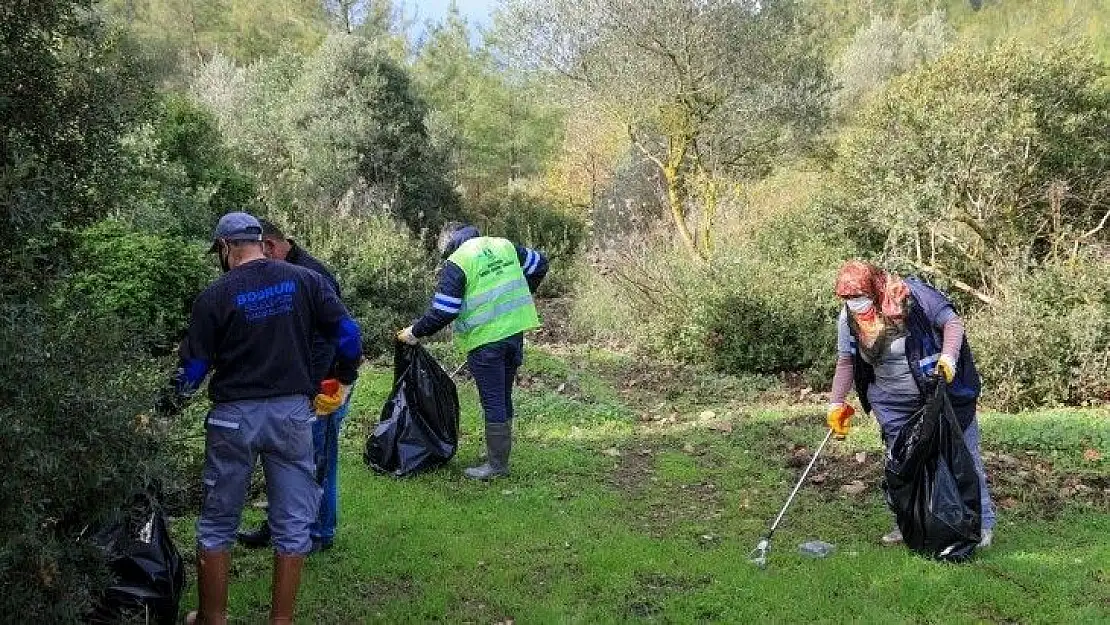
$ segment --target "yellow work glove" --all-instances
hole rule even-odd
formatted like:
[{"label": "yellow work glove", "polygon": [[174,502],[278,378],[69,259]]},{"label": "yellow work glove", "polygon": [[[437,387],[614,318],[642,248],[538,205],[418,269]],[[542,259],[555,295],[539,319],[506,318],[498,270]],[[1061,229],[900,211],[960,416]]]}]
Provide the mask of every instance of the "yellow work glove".
[{"label": "yellow work glove", "polygon": [[339,383],[333,379],[326,379],[321,384],[321,391],[314,399],[314,407],[315,413],[319,416],[329,415],[339,409],[345,403],[350,387]]},{"label": "yellow work glove", "polygon": [[942,354],[938,361],[936,369],[938,375],[942,375],[947,383],[952,383],[954,379],[956,371],[956,365],[954,359],[946,354]]},{"label": "yellow work glove", "polygon": [[397,332],[396,339],[399,341],[406,344],[415,346],[415,345],[419,344],[419,340],[413,333],[413,327],[411,325]]},{"label": "yellow work glove", "polygon": [[827,422],[828,426],[833,432],[835,438],[842,440],[848,435],[852,416],[855,412],[851,405],[847,404],[831,404],[827,414]]}]

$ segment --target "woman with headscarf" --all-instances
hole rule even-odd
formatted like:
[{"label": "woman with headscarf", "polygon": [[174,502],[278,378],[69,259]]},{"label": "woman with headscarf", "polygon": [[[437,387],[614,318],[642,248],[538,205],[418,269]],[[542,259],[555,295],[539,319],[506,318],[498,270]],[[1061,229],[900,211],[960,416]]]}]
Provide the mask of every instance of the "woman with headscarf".
[{"label": "woman with headscarf", "polygon": [[[931,375],[943,375],[948,384],[948,394],[979,474],[982,507],[980,548],[992,543],[995,518],[980,452],[976,405],[980,390],[980,381],[969,346],[964,336],[964,326],[947,297],[922,281],[912,278],[902,279],[863,261],[849,261],[840,269],[834,292],[845,304],[838,320],[838,357],[827,418],[828,424],[838,438],[846,437],[854,411],[845,399],[854,384],[860,403],[866,412],[874,411],[880,427],[883,441],[888,450],[909,418],[924,405]],[[894,545],[902,542],[901,532],[896,528],[881,538],[883,545]]]}]

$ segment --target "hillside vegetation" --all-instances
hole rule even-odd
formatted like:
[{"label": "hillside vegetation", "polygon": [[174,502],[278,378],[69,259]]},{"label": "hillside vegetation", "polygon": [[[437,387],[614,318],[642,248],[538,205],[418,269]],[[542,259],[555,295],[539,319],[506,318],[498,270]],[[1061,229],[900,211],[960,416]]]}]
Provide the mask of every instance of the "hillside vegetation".
[{"label": "hillside vegetation", "polygon": [[[454,10],[438,23],[410,25],[403,6],[383,0],[10,0],[0,10],[0,462],[6,481],[0,505],[0,610],[32,622],[73,622],[106,584],[99,552],[76,539],[90,523],[114,513],[135,489],[157,483],[175,515],[195,511],[201,401],[175,422],[147,416],[172,368],[192,300],[219,271],[205,251],[217,218],[234,209],[273,219],[336,272],[371,357],[388,356],[391,334],[425,307],[437,263],[434,236],[445,221],[461,220],[548,252],[553,268],[541,294],[562,312],[542,339],[560,349],[603,348],[614,358],[711,380],[742,380],[819,405],[834,361],[835,271],[843,259],[860,257],[929,280],[954,297],[984,376],[988,449],[1026,463],[1025,450],[1092,450],[1094,472],[1105,476],[1106,437],[1088,432],[1110,395],[1110,0],[969,0],[504,0],[481,32]],[[337,577],[380,566],[402,578],[363,619],[396,620],[410,598],[436,618],[491,620],[515,614],[535,620],[758,619],[782,608],[790,618],[838,619],[852,604],[875,605],[872,620],[930,620],[928,604],[951,604],[955,621],[1091,621],[1106,617],[1104,553],[1080,550],[1106,530],[1106,498],[1089,497],[1078,509],[1041,505],[1009,546],[979,568],[953,573],[856,543],[885,523],[873,488],[864,497],[867,511],[834,494],[798,514],[817,533],[841,543],[841,586],[791,556],[783,578],[759,578],[734,563],[789,475],[781,461],[782,437],[807,445],[820,424],[729,384],[706,390],[734,410],[736,438],[671,431],[645,442],[636,400],[617,399],[611,380],[572,401],[559,392],[529,391],[524,446],[551,445],[551,453],[524,451],[521,482],[466,494],[449,472],[402,485],[371,481],[351,455],[344,467],[360,561],[333,565]],[[452,579],[492,572],[491,591],[430,588],[445,551],[427,538],[387,540],[415,527],[455,528],[462,515],[515,499],[523,509],[481,529],[485,546],[520,541],[523,527],[545,527],[518,552],[503,548],[507,566],[453,543]],[[721,511],[717,518],[677,519],[680,530],[661,543],[650,516],[659,508],[681,509],[691,491]],[[1107,485],[1053,465],[1055,492]],[[358,418],[373,418],[385,375],[373,368]],[[899,593],[898,576],[932,587],[924,598]],[[625,462],[664,476],[662,483],[622,474]],[[338,600],[307,584],[310,606]],[[814,612],[817,598],[834,599],[844,612]],[[578,538],[600,532],[609,546],[580,545]],[[411,570],[390,569],[408,553],[418,553]],[[541,368],[574,364],[538,353]],[[650,396],[668,413],[676,396]],[[261,582],[237,606],[260,598]]]}]

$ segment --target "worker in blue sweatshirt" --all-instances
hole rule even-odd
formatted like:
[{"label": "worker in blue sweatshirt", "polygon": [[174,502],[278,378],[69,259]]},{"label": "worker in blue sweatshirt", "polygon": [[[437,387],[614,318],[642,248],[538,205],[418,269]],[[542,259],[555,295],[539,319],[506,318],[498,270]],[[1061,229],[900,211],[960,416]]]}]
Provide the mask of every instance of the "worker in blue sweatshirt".
[{"label": "worker in blue sweatshirt", "polygon": [[490,479],[508,474],[513,414],[512,389],[517,371],[523,362],[523,332],[541,326],[532,296],[547,273],[548,263],[543,254],[501,238],[481,236],[476,227],[454,222],[445,225],[439,236],[439,248],[445,260],[436,292],[428,310],[418,321],[398,332],[398,340],[412,345],[452,324],[455,341],[467,355],[467,364],[477,385],[485,419],[487,461],[482,465],[465,469],[465,476],[474,479]]},{"label": "worker in blue sweatshirt", "polygon": [[[250,214],[238,212],[225,215],[218,223],[211,252],[218,253],[224,274],[198,296],[192,309],[187,335],[179,350],[180,364],[172,386],[157,406],[162,414],[175,414],[211,374],[208,392],[213,405],[207,416],[202,508],[196,524],[199,611],[188,616],[186,623],[226,624],[230,554],[256,459],[261,458],[268,488],[268,525],[272,530],[275,555],[270,623],[291,623],[304,557],[312,548],[310,527],[316,518],[322,490],[317,483],[312,434],[316,413],[327,413],[346,400],[361,360],[361,332],[326,279],[314,271],[265,257],[261,224]],[[319,334],[336,346],[338,387],[332,396],[321,394],[311,371],[313,337]]]}]

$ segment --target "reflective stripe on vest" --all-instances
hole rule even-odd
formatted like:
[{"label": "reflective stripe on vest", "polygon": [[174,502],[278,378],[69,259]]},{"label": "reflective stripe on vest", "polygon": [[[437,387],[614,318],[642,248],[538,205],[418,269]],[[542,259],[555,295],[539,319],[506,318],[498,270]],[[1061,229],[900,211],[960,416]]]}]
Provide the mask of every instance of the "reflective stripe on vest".
[{"label": "reflective stripe on vest", "polygon": [[533,305],[532,296],[528,295],[513,299],[503,303],[498,304],[487,311],[477,314],[465,320],[457,320],[453,326],[456,332],[465,333],[473,330],[507,313],[526,306]]},{"label": "reflective stripe on vest", "polygon": [[525,279],[518,279],[495,288],[487,292],[472,298],[463,302],[460,316],[464,316],[467,311],[476,309],[500,296],[518,289],[529,289],[528,285]]}]

